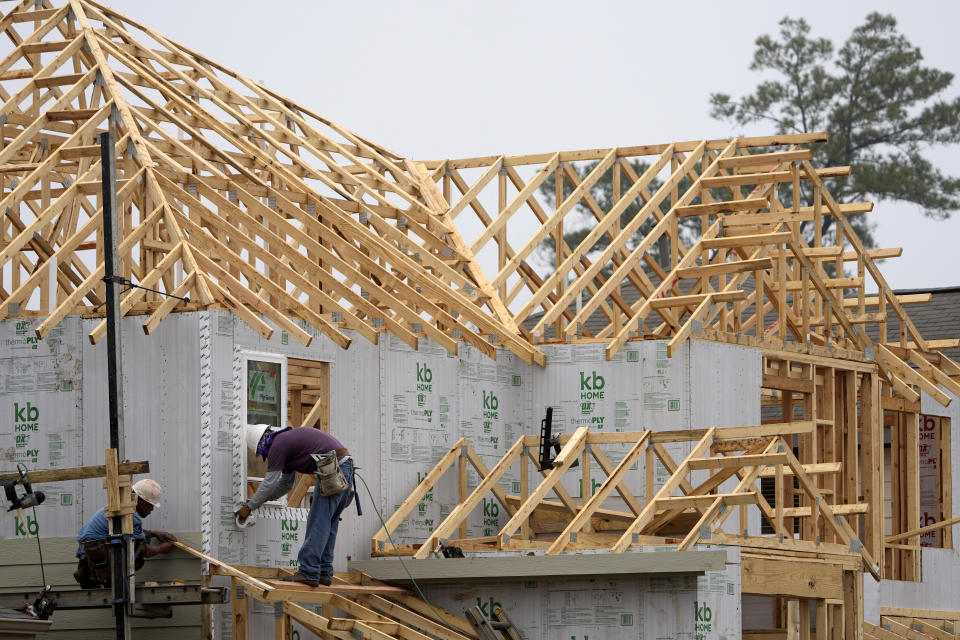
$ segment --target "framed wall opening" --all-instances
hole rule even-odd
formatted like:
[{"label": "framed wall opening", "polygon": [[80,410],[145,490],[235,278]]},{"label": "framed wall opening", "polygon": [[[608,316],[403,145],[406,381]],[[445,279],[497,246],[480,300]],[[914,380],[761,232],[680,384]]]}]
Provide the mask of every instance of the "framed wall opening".
[{"label": "framed wall opening", "polygon": [[[266,424],[272,427],[316,428],[329,432],[330,416],[330,363],[261,352],[240,352],[242,413],[245,424]],[[243,454],[239,458],[241,468],[236,470],[242,480],[244,498],[252,497],[266,474],[267,463],[246,447],[244,442]],[[301,474],[291,491],[281,499],[269,502],[264,506],[308,508],[313,488],[313,476]]]}]

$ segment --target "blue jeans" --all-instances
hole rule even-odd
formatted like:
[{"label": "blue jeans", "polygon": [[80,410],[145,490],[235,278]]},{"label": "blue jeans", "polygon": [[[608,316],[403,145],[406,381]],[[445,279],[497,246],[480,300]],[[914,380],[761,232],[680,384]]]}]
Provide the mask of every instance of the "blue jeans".
[{"label": "blue jeans", "polygon": [[314,496],[307,520],[306,535],[298,556],[299,572],[303,575],[314,580],[324,577],[333,577],[334,548],[341,514],[351,500],[354,492],[353,465],[350,460],[340,465],[349,487],[341,493],[325,497],[321,495],[319,475],[316,479]]}]

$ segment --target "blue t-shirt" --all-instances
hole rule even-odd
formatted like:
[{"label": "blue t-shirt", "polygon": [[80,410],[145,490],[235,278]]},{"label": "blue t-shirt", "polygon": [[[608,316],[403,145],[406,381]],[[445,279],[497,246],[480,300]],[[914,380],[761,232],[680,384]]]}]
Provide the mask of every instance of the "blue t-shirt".
[{"label": "blue t-shirt", "polygon": [[[78,543],[88,540],[107,540],[110,536],[108,519],[105,515],[105,508],[101,508],[94,515],[82,528],[78,534],[77,539]],[[137,513],[133,513],[133,532],[132,537],[136,540],[145,540],[145,535],[142,528],[142,519]],[[83,546],[79,546],[76,555],[79,558],[84,556]]]}]

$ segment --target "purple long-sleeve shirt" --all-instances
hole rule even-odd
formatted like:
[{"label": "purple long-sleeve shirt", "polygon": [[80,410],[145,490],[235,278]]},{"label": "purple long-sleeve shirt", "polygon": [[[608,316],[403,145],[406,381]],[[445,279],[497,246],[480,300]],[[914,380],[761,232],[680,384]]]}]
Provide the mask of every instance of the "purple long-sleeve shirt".
[{"label": "purple long-sleeve shirt", "polygon": [[311,474],[316,472],[316,464],[310,454],[324,453],[345,448],[335,437],[318,429],[312,428],[295,428],[275,436],[267,454],[267,472],[254,496],[245,502],[252,511],[268,501],[278,499],[293,488],[297,472]]}]

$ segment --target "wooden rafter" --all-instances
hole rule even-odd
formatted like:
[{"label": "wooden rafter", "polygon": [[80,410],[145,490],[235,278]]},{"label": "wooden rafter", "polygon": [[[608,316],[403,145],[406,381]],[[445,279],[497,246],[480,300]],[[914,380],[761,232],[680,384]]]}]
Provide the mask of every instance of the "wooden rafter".
[{"label": "wooden rafter", "polygon": [[[98,133],[113,129],[117,142],[121,270],[126,279],[161,293],[134,288],[123,297],[123,314],[148,314],[145,330],[152,331],[171,313],[217,305],[232,309],[261,334],[272,332],[264,317],[306,344],[311,338],[307,326],[345,348],[350,342],[344,328],[374,343],[386,331],[415,348],[419,337],[430,338],[454,353],[463,341],[494,358],[500,345],[530,363],[545,364],[539,342],[604,339],[609,359],[630,339],[653,337],[670,340],[670,354],[693,336],[785,348],[789,342],[812,353],[871,360],[908,401],[922,388],[943,403],[950,399],[937,389],[955,367],[921,336],[903,308],[909,301],[893,294],[874,261],[901,255],[898,248],[866,251],[846,218],[871,212],[873,203],[837,203],[824,181],[849,175],[850,167],[813,167],[808,146],[826,140],[826,133],[693,141],[578,151],[414,162],[103,5],[87,0],[68,0],[60,7],[46,1],[17,3],[0,21],[13,47],[0,61],[0,208],[7,210],[0,231],[0,319],[12,313],[43,316],[40,338],[70,313],[96,313],[103,298]],[[900,323],[900,341],[880,349],[866,337],[870,324],[885,332],[888,322]],[[553,264],[542,264],[541,245],[553,239]],[[563,235],[590,221],[575,247]],[[837,230],[830,242],[819,231],[826,216]],[[813,223],[813,240],[800,234],[801,226]],[[166,300],[163,294],[177,292],[188,301]],[[553,201],[542,190],[553,179]],[[102,324],[89,337],[102,338]]]}]

